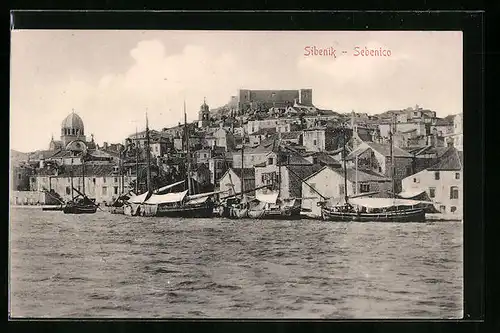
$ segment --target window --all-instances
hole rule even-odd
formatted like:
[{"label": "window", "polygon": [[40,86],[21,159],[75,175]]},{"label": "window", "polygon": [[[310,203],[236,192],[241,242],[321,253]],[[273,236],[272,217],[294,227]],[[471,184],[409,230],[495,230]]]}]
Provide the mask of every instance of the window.
[{"label": "window", "polygon": [[442,213],[446,213],[446,206],[442,205],[440,207],[440,212]]},{"label": "window", "polygon": [[103,195],[107,195],[107,188],[108,187],[104,186],[102,188],[102,193]]},{"label": "window", "polygon": [[339,184],[339,195],[344,195],[345,193],[345,188],[344,184]]},{"label": "window", "polygon": [[417,178],[413,178],[413,182],[416,183],[418,183],[418,179]]},{"label": "window", "polygon": [[96,178],[93,178],[92,181],[95,186],[96,183]]},{"label": "window", "polygon": [[360,184],[360,192],[362,193],[366,193],[370,191],[370,189],[369,184]]},{"label": "window", "polygon": [[103,183],[106,183],[106,177],[103,177]]},{"label": "window", "polygon": [[277,176],[276,172],[272,172],[270,173],[263,173],[262,176],[262,183],[266,185],[272,184],[277,182]]},{"label": "window", "polygon": [[313,141],[313,145],[316,145],[317,144],[317,140],[315,138]]},{"label": "window", "polygon": [[378,170],[380,172],[382,172],[382,169],[379,165]]},{"label": "window", "polygon": [[456,207],[455,206],[451,206],[450,208],[450,212],[453,213],[457,212],[456,211]]},{"label": "window", "polygon": [[114,188],[114,194],[117,195],[118,193],[118,188],[116,185]]},{"label": "window", "polygon": [[440,175],[439,171],[436,171],[434,174],[435,181],[436,180],[440,180]]},{"label": "window", "polygon": [[458,199],[459,197],[459,191],[458,187],[454,186],[450,187],[450,199]]},{"label": "window", "polygon": [[268,158],[268,165],[273,165],[274,159],[272,158]]},{"label": "window", "polygon": [[455,179],[459,180],[460,178],[460,173],[455,173]]},{"label": "window", "polygon": [[118,178],[116,177],[114,177],[114,182],[117,183],[118,182]]},{"label": "window", "polygon": [[429,187],[429,197],[431,198],[435,198],[435,188],[431,187],[430,189]]},{"label": "window", "polygon": [[18,174],[18,178],[20,181],[21,177],[21,173]]},{"label": "window", "polygon": [[66,187],[66,194],[69,195],[71,194],[71,190],[70,187]]}]

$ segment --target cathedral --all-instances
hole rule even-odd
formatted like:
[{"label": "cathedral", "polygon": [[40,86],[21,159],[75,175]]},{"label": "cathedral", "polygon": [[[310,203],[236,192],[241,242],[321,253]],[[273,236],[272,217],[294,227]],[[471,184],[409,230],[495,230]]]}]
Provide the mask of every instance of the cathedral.
[{"label": "cathedral", "polygon": [[61,133],[60,140],[54,140],[53,136],[49,145],[49,150],[53,151],[62,150],[66,150],[69,143],[75,140],[79,140],[84,141],[88,149],[96,149],[94,141],[93,136],[90,142],[87,142],[85,134],[84,125],[83,121],[79,115],[74,112],[74,110],[62,121],[61,128]]}]

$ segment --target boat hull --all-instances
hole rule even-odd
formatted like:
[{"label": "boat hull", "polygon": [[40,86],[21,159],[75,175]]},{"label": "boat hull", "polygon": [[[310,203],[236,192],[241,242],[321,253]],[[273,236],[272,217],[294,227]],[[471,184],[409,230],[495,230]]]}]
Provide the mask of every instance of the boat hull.
[{"label": "boat hull", "polygon": [[191,206],[187,205],[180,207],[174,208],[158,207],[155,216],[160,217],[174,217],[195,218],[208,218],[213,217],[213,206],[208,205],[198,206]]},{"label": "boat hull", "polygon": [[63,213],[66,214],[91,214],[96,213],[97,209],[97,207],[93,205],[68,205],[63,208]]},{"label": "boat hull", "polygon": [[379,213],[344,212],[336,211],[326,208],[322,208],[322,216],[323,220],[345,222],[425,222],[425,210],[420,208],[402,210]]},{"label": "boat hull", "polygon": [[42,207],[42,211],[63,211],[64,209],[64,207],[62,206],[50,206],[48,207]]}]

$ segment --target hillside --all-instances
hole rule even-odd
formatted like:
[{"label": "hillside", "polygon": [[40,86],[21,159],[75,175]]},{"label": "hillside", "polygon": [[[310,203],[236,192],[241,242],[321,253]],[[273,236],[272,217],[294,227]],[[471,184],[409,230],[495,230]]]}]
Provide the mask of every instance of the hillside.
[{"label": "hillside", "polygon": [[12,149],[10,151],[10,156],[11,160],[20,161],[27,161],[28,159],[29,154],[27,153],[20,152]]}]

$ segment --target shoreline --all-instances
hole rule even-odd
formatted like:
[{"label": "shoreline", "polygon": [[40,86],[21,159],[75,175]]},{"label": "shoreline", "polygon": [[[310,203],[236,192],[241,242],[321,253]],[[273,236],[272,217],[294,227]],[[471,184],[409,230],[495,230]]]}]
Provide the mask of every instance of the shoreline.
[{"label": "shoreline", "polygon": [[[457,215],[436,213],[426,214],[426,222],[463,222],[463,219],[461,215]],[[10,205],[10,208],[23,209],[36,209],[41,210],[44,208],[57,208],[62,206],[60,205]],[[301,214],[301,219],[308,220],[321,220],[321,217],[317,217],[306,214]],[[105,212],[109,212],[109,207],[101,207]]]}]

